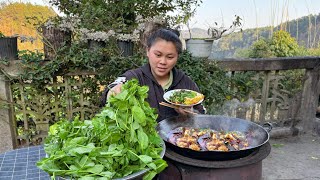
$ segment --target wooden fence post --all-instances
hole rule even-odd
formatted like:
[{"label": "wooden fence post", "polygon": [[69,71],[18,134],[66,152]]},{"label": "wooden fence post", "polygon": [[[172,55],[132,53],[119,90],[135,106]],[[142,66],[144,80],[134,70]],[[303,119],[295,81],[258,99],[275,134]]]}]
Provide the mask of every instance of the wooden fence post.
[{"label": "wooden fence post", "polygon": [[44,49],[45,59],[49,60],[53,60],[56,56],[57,51],[65,45],[66,46],[70,47],[71,43],[71,38],[72,32],[70,31],[63,31],[58,28],[52,27],[47,27],[43,26],[42,29],[44,45]]},{"label": "wooden fence post", "polygon": [[13,109],[12,100],[12,96],[11,91],[10,82],[6,76],[0,71],[0,138],[0,153],[16,148],[16,125],[14,122]]}]

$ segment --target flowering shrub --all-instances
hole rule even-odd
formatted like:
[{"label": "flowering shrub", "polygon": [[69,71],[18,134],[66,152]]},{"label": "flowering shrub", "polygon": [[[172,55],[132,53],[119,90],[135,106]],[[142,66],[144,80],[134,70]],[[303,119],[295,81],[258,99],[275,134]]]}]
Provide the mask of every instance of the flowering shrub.
[{"label": "flowering shrub", "polygon": [[68,17],[64,18],[65,17],[57,17],[50,19],[43,24],[47,29],[52,28],[58,28],[62,31],[74,31],[76,29],[80,22],[80,19],[76,18],[72,18]]}]

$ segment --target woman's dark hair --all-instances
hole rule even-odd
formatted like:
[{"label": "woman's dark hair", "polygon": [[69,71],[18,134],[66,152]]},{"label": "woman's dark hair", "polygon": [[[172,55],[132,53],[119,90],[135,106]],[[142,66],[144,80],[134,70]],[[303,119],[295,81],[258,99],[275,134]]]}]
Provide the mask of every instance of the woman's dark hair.
[{"label": "woman's dark hair", "polygon": [[162,39],[173,43],[175,46],[178,53],[179,55],[182,51],[182,44],[180,39],[179,38],[179,33],[180,32],[167,29],[162,28],[155,31],[151,34],[150,35],[147,40],[147,47],[150,48],[157,40]]}]

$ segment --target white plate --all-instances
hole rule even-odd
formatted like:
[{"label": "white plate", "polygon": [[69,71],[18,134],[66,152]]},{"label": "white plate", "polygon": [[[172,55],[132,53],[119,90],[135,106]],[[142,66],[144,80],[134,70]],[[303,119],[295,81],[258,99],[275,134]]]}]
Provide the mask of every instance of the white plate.
[{"label": "white plate", "polygon": [[186,91],[196,92],[199,96],[199,94],[202,94],[195,91],[186,89],[173,89],[175,90],[171,90],[167,92],[163,95],[164,100],[171,104],[179,106],[188,107],[190,107],[201,103],[204,99],[203,97],[200,101],[196,102],[198,103],[188,105],[184,104],[180,104],[172,102],[169,100],[170,98],[175,92],[183,90]]}]

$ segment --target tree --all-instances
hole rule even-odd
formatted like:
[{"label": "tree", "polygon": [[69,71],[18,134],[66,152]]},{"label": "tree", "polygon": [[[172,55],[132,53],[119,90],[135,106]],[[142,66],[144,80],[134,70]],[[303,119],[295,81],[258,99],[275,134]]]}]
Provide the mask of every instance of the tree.
[{"label": "tree", "polygon": [[259,40],[254,43],[250,49],[249,56],[251,58],[258,58],[279,57],[286,57],[295,56],[301,54],[301,49],[295,39],[291,37],[289,33],[283,30],[275,32],[270,40],[262,39]]},{"label": "tree", "polygon": [[270,42],[264,39],[260,39],[253,44],[249,53],[249,57],[252,58],[263,58],[274,57],[274,54],[270,47]]},{"label": "tree", "polygon": [[[160,15],[161,16],[166,17],[174,23],[186,22],[186,20],[190,18],[194,12],[196,7],[203,1],[199,0],[161,0],[163,1],[155,0],[85,0],[81,1],[59,0],[50,0],[51,4],[58,7],[60,11],[71,17],[75,17],[80,19],[80,26],[91,30],[102,31],[106,31],[111,30],[120,31],[124,33],[130,33],[137,27],[137,18],[140,17],[144,19]],[[169,15],[166,13],[176,11],[175,15]]]},{"label": "tree", "polygon": [[[18,46],[19,50],[39,50],[43,49],[43,44],[37,32],[35,24],[36,24],[40,21],[46,21],[50,17],[56,16],[56,13],[50,8],[45,6],[35,5],[29,3],[23,4],[25,3],[12,3],[8,4],[0,4],[0,30],[4,35],[9,36],[18,35],[20,38],[18,42]],[[23,39],[29,39],[25,42],[20,42],[25,40]]]},{"label": "tree", "polygon": [[271,50],[277,58],[278,57],[289,57],[297,55],[299,48],[299,46],[297,42],[288,32],[280,30],[280,31],[275,32],[272,37],[270,45]]}]

